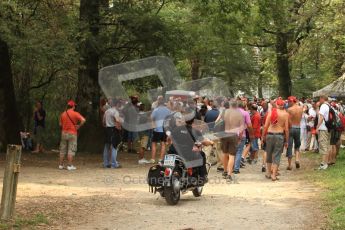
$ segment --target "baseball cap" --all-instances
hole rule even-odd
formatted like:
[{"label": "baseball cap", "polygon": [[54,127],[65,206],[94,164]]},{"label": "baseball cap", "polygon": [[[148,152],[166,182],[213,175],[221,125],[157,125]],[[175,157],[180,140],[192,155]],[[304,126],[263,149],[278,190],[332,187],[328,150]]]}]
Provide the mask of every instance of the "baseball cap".
[{"label": "baseball cap", "polygon": [[76,104],[73,100],[69,100],[67,103],[67,105],[71,107],[76,106]]}]

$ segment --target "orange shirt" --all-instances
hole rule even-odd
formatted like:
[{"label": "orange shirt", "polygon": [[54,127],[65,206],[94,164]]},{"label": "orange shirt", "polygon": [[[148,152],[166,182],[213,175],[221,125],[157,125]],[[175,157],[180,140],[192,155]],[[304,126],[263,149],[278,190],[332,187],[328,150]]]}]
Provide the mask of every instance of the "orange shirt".
[{"label": "orange shirt", "polygon": [[[84,120],[84,118],[81,114],[77,112],[72,109],[68,109],[68,110],[62,113],[60,117],[60,121],[62,128],[62,132],[68,133],[72,134],[77,135],[77,132],[76,125],[83,120]],[[68,116],[67,114],[68,112]]]}]

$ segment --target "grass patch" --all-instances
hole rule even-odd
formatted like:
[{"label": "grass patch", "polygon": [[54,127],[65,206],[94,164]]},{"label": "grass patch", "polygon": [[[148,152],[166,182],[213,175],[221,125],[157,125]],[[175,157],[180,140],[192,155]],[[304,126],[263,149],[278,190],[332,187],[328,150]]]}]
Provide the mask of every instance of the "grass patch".
[{"label": "grass patch", "polygon": [[3,222],[5,221],[0,222],[0,229],[21,229],[23,228],[34,229],[35,226],[41,225],[43,224],[48,225],[49,223],[47,217],[42,214],[43,213],[37,213],[33,218],[29,219],[21,218],[17,218],[13,221]]},{"label": "grass patch", "polygon": [[[332,229],[337,229],[341,230],[345,229],[345,151],[341,150],[340,154],[338,157],[336,165],[331,167],[324,171],[314,171],[309,175],[309,179],[325,190],[321,195],[326,209],[329,213],[328,226]],[[314,158],[316,154],[308,156]]]}]

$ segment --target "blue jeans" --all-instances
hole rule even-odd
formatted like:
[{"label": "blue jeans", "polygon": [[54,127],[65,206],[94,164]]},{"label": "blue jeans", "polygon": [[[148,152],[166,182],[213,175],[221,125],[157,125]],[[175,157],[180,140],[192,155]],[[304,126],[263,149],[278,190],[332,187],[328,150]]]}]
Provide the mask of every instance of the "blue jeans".
[{"label": "blue jeans", "polygon": [[[103,156],[103,166],[106,167],[109,165],[111,165],[112,168],[117,168],[119,165],[120,164],[116,161],[117,157],[117,151],[113,146],[112,144],[108,144],[106,143],[104,147]],[[109,162],[109,149],[111,146],[111,162]]]},{"label": "blue jeans", "polygon": [[239,171],[240,169],[242,154],[246,141],[246,137],[243,137],[240,143],[237,148],[236,156],[235,157],[235,162],[234,171]]}]

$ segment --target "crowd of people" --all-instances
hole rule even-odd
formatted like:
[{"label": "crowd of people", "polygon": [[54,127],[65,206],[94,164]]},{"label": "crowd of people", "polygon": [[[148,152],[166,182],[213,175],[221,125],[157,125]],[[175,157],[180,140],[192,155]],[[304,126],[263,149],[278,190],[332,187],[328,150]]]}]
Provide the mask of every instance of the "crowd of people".
[{"label": "crowd of people", "polygon": [[[217,171],[221,173],[227,181],[233,181],[233,174],[239,174],[241,169],[245,168],[247,164],[257,164],[259,159],[259,152],[262,153],[262,171],[268,179],[277,180],[279,175],[279,168],[282,154],[286,153],[288,163],[286,170],[299,169],[301,165],[301,152],[310,151],[321,154],[321,162],[318,169],[324,170],[336,163],[336,159],[341,145],[341,134],[345,128],[344,109],[342,102],[322,95],[318,100],[307,99],[291,96],[286,99],[278,98],[270,100],[244,97],[232,98],[220,97],[212,98],[197,96],[191,98],[171,97],[166,100],[163,96],[158,96],[157,100],[150,105],[145,105],[140,101],[138,96],[132,96],[128,101],[120,99],[102,99],[100,109],[100,115],[105,132],[105,143],[103,151],[103,167],[108,168],[118,168],[122,166],[117,159],[118,150],[138,155],[138,164],[152,164],[162,161],[166,152],[166,146],[172,144],[167,135],[164,122],[168,117],[177,112],[183,114],[192,113],[195,119],[194,125],[205,135],[212,136],[213,146],[204,148],[207,160],[211,163],[217,165]],[[73,159],[77,149],[77,131],[86,121],[82,115],[75,111],[75,102],[71,100],[67,103],[68,108],[60,115],[61,136],[59,169],[75,170]],[[42,138],[45,124],[45,113],[41,102],[37,102],[34,113],[36,145],[35,151],[43,151]],[[150,160],[144,157],[146,151],[151,151]],[[67,156],[67,166],[63,164]]]},{"label": "crowd of people", "polygon": [[[118,100],[110,100],[103,104],[104,120],[109,120],[108,116],[115,117],[116,123],[109,125],[117,131],[115,147],[121,143],[127,143],[127,152],[139,154],[138,164],[156,163],[157,143],[161,144],[158,161],[162,160],[166,151],[167,137],[163,125],[164,120],[172,114],[177,112],[186,113],[187,109],[194,112],[195,119],[206,123],[208,127],[206,133],[214,133],[215,144],[212,149],[205,150],[206,155],[216,154],[217,172],[222,172],[224,178],[231,181],[234,174],[240,173],[241,168],[245,168],[246,164],[257,164],[259,149],[263,150],[262,163],[262,172],[266,172],[266,177],[274,181],[278,179],[281,156],[285,151],[288,164],[286,170],[293,170],[293,154],[295,158],[294,164],[296,169],[301,168],[301,153],[308,151],[318,152],[323,156],[319,168],[324,171],[328,167],[335,164],[341,143],[341,135],[344,125],[343,107],[341,102],[334,99],[330,99],[326,96],[321,96],[319,100],[305,99],[291,96],[284,100],[280,97],[272,100],[254,98],[250,101],[247,97],[229,98],[222,97],[210,98],[197,96],[190,100],[184,100],[177,97],[171,97],[165,101],[163,96],[159,96],[155,102],[149,107],[140,102],[138,96],[133,96],[127,104]],[[120,125],[132,116],[125,116],[129,113],[135,112],[139,114],[135,120],[129,121],[134,124],[148,123],[152,122],[152,127],[143,131],[137,132],[128,131],[115,127]],[[104,167],[119,167],[116,157],[116,147],[108,151],[107,143],[104,152]],[[151,159],[145,159],[144,154],[147,150],[151,151]],[[140,145],[138,151],[134,150],[136,146],[132,144],[139,139]],[[107,159],[113,159],[112,164],[108,163]],[[119,111],[112,113],[108,110]],[[224,136],[220,135],[223,131]]]}]

